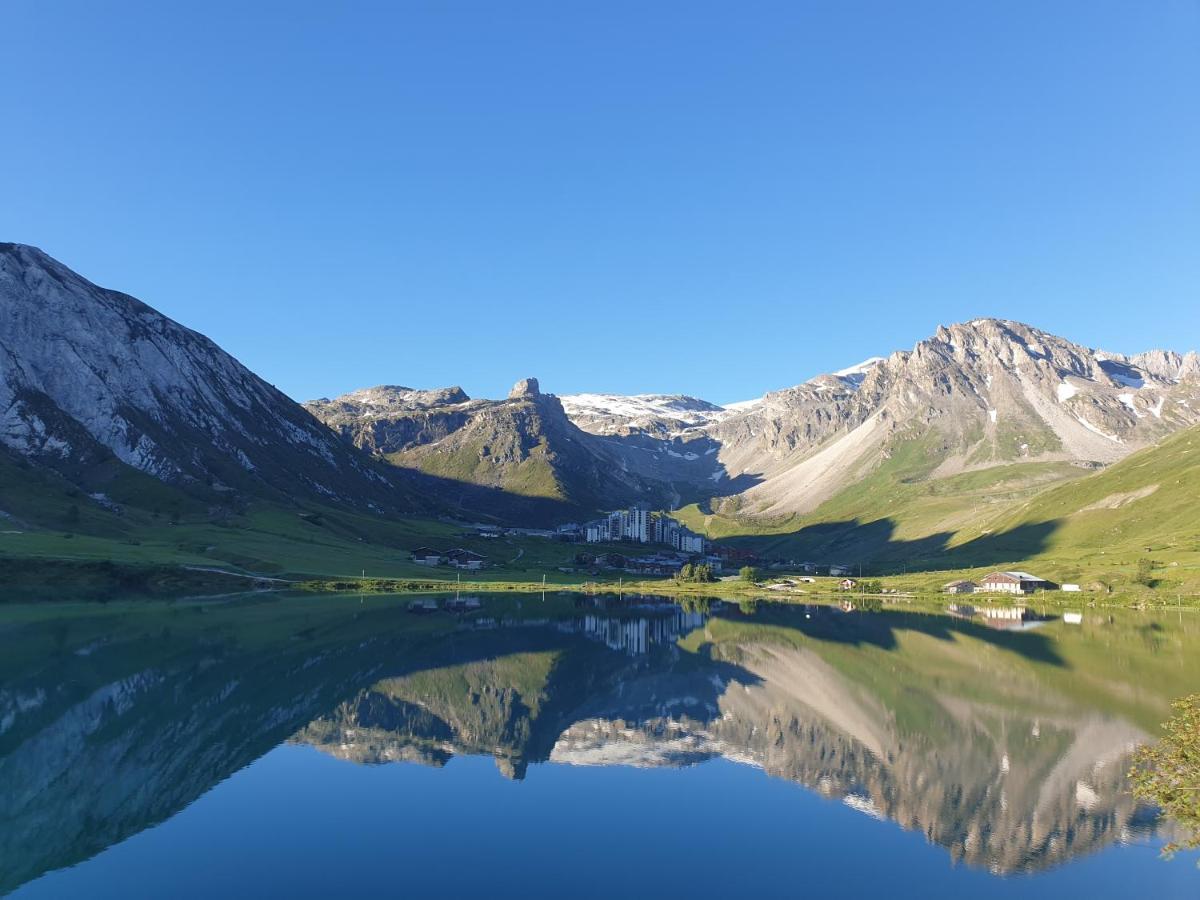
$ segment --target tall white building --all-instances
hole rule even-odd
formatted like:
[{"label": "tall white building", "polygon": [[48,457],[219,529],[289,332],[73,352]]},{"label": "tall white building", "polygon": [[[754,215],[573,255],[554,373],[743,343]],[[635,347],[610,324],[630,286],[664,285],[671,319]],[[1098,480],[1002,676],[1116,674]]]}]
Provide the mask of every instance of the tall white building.
[{"label": "tall white building", "polygon": [[642,543],[654,543],[668,545],[679,551],[687,553],[703,553],[705,545],[703,537],[695,534],[665,514],[651,514],[649,510],[637,507],[624,510],[613,511],[603,519],[585,525],[582,530],[584,540],[590,543],[627,540]]}]

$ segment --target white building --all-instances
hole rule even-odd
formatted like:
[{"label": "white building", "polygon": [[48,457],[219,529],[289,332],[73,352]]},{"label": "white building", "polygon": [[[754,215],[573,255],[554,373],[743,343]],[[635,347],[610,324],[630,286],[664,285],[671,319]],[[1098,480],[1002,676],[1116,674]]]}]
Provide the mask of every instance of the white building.
[{"label": "white building", "polygon": [[979,591],[1021,594],[1031,593],[1046,587],[1048,583],[1043,579],[1029,573],[1016,571],[996,572],[983,577],[979,585]]},{"label": "white building", "polygon": [[703,536],[694,533],[669,516],[659,513],[651,514],[649,510],[637,507],[611,512],[605,518],[583,525],[581,532],[584,541],[590,543],[625,541],[662,544],[684,553],[701,554],[705,552],[706,542]]}]

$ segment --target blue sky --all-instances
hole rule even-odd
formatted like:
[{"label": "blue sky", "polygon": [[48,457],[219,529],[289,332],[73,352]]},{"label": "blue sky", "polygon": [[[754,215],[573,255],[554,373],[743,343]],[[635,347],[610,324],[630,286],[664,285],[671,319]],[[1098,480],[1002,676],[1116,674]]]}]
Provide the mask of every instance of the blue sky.
[{"label": "blue sky", "polygon": [[948,2],[429,2],[415,3],[26,3],[5,5],[0,58],[6,100],[0,122],[0,239],[34,243],[98,283],[129,292],[213,339],[298,400],[380,383],[461,385],[474,396],[500,396],[517,377],[536,374],[550,391],[688,392],[722,403],[746,398],[916,342],[942,324],[988,315],[1020,319],[1093,346],[1129,350],[1200,346],[1200,5],[1195,0],[971,3]]}]

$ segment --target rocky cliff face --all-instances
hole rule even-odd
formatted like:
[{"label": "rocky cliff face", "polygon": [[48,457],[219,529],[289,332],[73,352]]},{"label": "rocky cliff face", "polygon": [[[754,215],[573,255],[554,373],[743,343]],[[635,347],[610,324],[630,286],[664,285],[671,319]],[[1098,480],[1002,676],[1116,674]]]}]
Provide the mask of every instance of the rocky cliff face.
[{"label": "rocky cliff face", "polygon": [[741,511],[768,515],[807,512],[892,456],[900,442],[921,440],[929,475],[937,477],[1014,462],[1058,459],[1092,466],[1110,463],[1200,419],[1200,383],[1195,356],[1160,351],[1128,357],[1094,351],[1014,321],[984,319],[943,328],[911,349],[765,397],[759,405],[714,424],[707,432],[720,446],[720,460],[730,475],[753,475],[757,483],[746,492]]},{"label": "rocky cliff face", "polygon": [[637,502],[668,506],[674,499],[668,483],[645,476],[631,466],[611,444],[582,430],[570,421],[557,397],[542,393],[536,378],[518,380],[506,400],[471,400],[459,388],[422,392],[401,388],[380,387],[306,404],[308,410],[356,447],[373,452],[398,468],[436,479],[440,496],[467,515],[482,513],[539,525],[588,515],[598,509]]},{"label": "rocky cliff face", "polygon": [[297,404],[248,370],[207,338],[176,323],[132,297],[98,287],[36,249],[18,244],[0,244],[0,443],[34,461],[70,475],[110,458],[161,480],[217,497],[243,492],[309,497],[396,509],[402,498],[376,466],[341,442]]}]

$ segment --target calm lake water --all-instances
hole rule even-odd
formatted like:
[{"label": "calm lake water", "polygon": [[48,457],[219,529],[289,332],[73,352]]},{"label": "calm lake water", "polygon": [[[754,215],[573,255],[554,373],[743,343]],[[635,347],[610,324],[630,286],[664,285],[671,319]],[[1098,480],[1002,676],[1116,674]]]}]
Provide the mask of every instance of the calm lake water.
[{"label": "calm lake water", "polygon": [[679,605],[647,598],[481,595],[479,611],[412,613],[407,598],[270,595],[215,603],[0,606],[0,891],[20,898],[318,896],[573,896],[1200,897],[1196,856],[1159,857],[1174,828],[1128,794],[1131,749],[1155,735],[1172,699],[1200,688],[1200,616],[1083,610],[1082,620],[985,620],[980,616],[782,606]]}]

